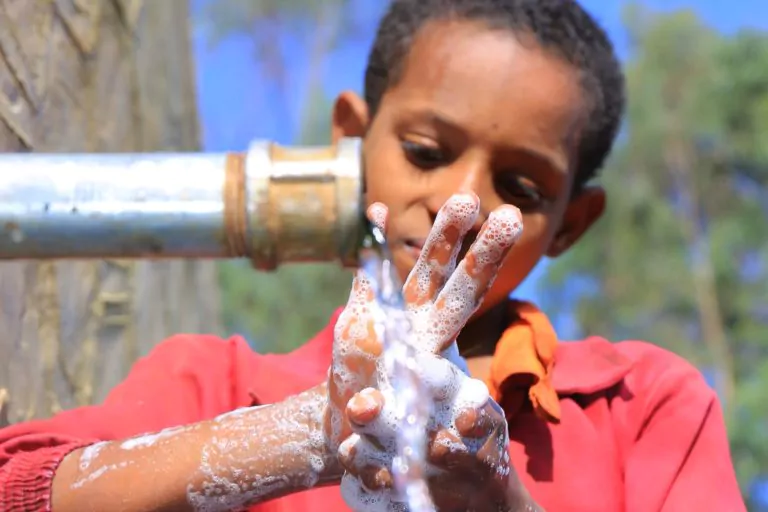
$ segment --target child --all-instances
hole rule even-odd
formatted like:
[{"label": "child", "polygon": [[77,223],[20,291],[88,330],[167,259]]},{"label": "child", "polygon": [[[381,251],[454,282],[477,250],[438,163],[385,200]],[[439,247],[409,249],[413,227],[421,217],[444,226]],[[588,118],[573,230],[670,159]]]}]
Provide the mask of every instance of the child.
[{"label": "child", "polygon": [[[430,436],[428,481],[439,510],[510,511],[745,511],[734,474],[718,400],[692,365],[663,350],[635,340],[613,344],[596,337],[559,346],[547,318],[532,305],[507,299],[543,256],[556,257],[578,241],[604,211],[604,191],[588,184],[610,151],[624,107],[623,78],[611,45],[594,20],[574,0],[394,0],[378,31],[366,72],[364,100],[351,93],[340,94],[333,111],[333,137],[363,136],[370,215],[385,226],[398,271],[407,282],[404,289],[422,351],[420,361],[434,401],[453,414],[436,418]],[[3,511],[159,511],[184,510],[345,511],[338,483],[347,501],[365,510],[397,510],[389,494],[388,394],[375,378],[381,347],[372,326],[369,282],[358,276],[347,307],[315,339],[288,355],[256,355],[238,336],[225,341],[208,336],[180,335],[160,343],[100,405],[65,412],[51,419],[12,426],[0,432],[0,504]],[[485,400],[476,383],[459,371],[454,337],[461,330],[458,345],[472,376],[485,382],[493,400]]]}]

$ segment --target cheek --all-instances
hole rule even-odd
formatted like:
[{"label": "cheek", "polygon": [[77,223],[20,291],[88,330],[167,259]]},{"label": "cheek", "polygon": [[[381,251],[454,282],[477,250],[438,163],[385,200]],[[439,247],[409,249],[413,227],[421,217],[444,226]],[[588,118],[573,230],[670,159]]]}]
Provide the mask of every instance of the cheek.
[{"label": "cheek", "polygon": [[364,150],[365,173],[367,200],[368,204],[375,202],[382,202],[390,209],[390,213],[400,210],[400,205],[407,203],[407,196],[409,189],[409,176],[408,169],[404,162],[398,145],[394,144],[390,139],[373,130],[366,139]]}]

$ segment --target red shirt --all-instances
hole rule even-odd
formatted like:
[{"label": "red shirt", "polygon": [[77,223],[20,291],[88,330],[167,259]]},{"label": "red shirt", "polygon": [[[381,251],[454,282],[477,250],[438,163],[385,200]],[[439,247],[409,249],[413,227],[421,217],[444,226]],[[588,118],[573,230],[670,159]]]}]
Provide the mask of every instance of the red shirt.
[{"label": "red shirt", "polygon": [[[634,341],[614,343],[595,337],[578,342],[561,343],[557,349],[553,382],[560,398],[562,421],[559,425],[547,424],[529,412],[521,412],[510,421],[510,453],[522,481],[538,503],[550,512],[626,511],[630,512],[683,511],[741,512],[746,510],[733,470],[724,423],[718,399],[695,368],[676,355],[646,343]],[[205,335],[177,335],[163,342],[136,364],[125,381],[113,390],[102,405],[69,410],[49,419],[19,424],[0,430],[0,512],[49,511],[52,474],[67,452],[96,441],[121,439],[174,426],[202,421],[245,405],[276,402],[324,381],[330,362],[336,313],[330,324],[311,341],[288,355],[261,355],[254,353],[240,336],[225,340]],[[347,511],[336,486],[299,493],[252,508],[254,512],[324,512]]]}]

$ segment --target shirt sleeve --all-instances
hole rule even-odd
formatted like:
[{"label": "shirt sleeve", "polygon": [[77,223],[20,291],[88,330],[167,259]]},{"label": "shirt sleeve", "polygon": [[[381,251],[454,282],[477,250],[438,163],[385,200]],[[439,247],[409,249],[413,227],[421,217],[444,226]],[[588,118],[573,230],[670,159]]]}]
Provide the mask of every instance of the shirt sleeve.
[{"label": "shirt sleeve", "polygon": [[0,430],[0,509],[6,512],[35,512],[49,511],[51,486],[55,470],[66,455],[76,449],[101,441],[117,440],[174,426],[202,421],[234,408],[237,382],[235,361],[239,352],[250,351],[242,339],[222,340],[212,336],[177,335],[162,342],[148,355],[137,362],[126,379],[112,390],[101,405],[78,408],[63,412],[49,419],[15,424]]},{"label": "shirt sleeve", "polygon": [[638,359],[637,366],[626,379],[628,392],[646,396],[639,400],[635,400],[629,415],[632,426],[627,434],[632,437],[621,444],[629,447],[625,456],[626,511],[630,512],[714,510],[725,512],[741,512],[747,510],[734,471],[723,415],[717,396],[694,367],[677,356],[654,347]]}]

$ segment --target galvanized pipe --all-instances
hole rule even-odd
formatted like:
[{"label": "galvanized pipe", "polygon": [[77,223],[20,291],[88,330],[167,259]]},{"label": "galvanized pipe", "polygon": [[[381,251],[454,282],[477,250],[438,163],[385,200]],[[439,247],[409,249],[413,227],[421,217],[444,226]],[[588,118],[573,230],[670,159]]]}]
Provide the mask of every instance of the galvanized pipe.
[{"label": "galvanized pipe", "polygon": [[287,262],[316,261],[338,261],[348,266],[357,265],[357,246],[363,227],[362,168],[360,158],[360,141],[346,138],[335,147],[311,148],[285,148],[266,142],[254,142],[246,153],[213,154],[197,153],[103,154],[0,154],[0,259],[183,258],[250,258],[256,268],[268,270]]}]

